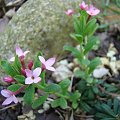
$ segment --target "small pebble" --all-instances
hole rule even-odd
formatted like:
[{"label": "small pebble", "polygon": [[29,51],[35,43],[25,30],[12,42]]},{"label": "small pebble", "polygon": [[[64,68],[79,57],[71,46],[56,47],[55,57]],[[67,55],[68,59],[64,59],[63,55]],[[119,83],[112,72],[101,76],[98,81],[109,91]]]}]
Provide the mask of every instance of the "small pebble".
[{"label": "small pebble", "polygon": [[93,71],[93,76],[96,78],[101,78],[109,73],[109,70],[105,68],[98,68]]},{"label": "small pebble", "polygon": [[69,69],[73,69],[74,67],[74,63],[69,63],[68,66]]},{"label": "small pebble", "polygon": [[79,65],[78,59],[76,57],[75,59],[74,57],[73,62],[75,65]]},{"label": "small pebble", "polygon": [[27,117],[24,115],[20,115],[19,117],[18,115],[18,120],[25,119]]},{"label": "small pebble", "polygon": [[33,116],[33,112],[32,109],[29,113],[25,114],[27,117],[32,117]]},{"label": "small pebble", "polygon": [[81,69],[79,67],[75,67],[73,71],[73,73],[74,73],[79,70]]},{"label": "small pebble", "polygon": [[110,51],[107,53],[107,57],[112,58],[116,53],[114,51]]},{"label": "small pebble", "polygon": [[15,12],[15,8],[14,8],[12,9],[11,9],[7,12],[6,12],[5,16],[9,17],[7,18],[12,18],[14,16]]},{"label": "small pebble", "polygon": [[49,104],[45,102],[43,105],[43,109],[46,111],[50,109],[50,105]]},{"label": "small pebble", "polygon": [[105,57],[102,57],[100,58],[102,65],[109,65],[109,59]]},{"label": "small pebble", "polygon": [[38,113],[42,114],[44,111],[45,110],[42,109],[38,110]]}]

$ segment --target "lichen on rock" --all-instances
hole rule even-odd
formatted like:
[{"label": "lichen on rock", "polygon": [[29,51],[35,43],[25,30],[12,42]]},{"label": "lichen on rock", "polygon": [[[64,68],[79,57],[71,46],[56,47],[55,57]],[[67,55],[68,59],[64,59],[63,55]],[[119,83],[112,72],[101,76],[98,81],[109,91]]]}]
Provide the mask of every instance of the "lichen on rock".
[{"label": "lichen on rock", "polygon": [[14,48],[15,44],[19,44],[23,49],[29,48],[32,52],[35,55],[36,51],[41,50],[46,54],[50,56],[60,54],[62,50],[64,44],[71,43],[71,40],[69,36],[73,29],[72,24],[72,20],[70,17],[66,16],[65,11],[66,10],[70,8],[74,8],[80,1],[80,0],[43,0],[38,0],[32,1],[34,0],[29,0],[20,8],[10,22],[5,32],[0,35],[0,49],[1,51],[0,56],[3,57],[10,57],[13,53]]}]

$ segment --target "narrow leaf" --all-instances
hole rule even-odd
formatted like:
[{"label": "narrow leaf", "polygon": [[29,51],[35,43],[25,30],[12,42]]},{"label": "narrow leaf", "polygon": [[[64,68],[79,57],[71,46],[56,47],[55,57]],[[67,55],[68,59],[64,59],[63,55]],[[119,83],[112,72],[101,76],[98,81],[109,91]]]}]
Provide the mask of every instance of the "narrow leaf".
[{"label": "narrow leaf", "polygon": [[31,105],[34,99],[34,95],[35,89],[33,85],[29,85],[26,89],[25,92],[25,94],[23,98],[24,98],[24,102],[27,104],[30,104]]},{"label": "narrow leaf", "polygon": [[33,102],[32,107],[34,109],[35,109],[43,104],[46,100],[48,96],[48,94],[47,94],[43,96],[41,96]]},{"label": "narrow leaf", "polygon": [[18,74],[9,62],[5,61],[1,61],[1,66],[4,71],[9,75],[13,77]]},{"label": "narrow leaf", "polygon": [[8,90],[13,91],[11,92],[15,92],[23,86],[24,85],[16,84],[12,84],[14,85],[10,85],[8,88]]},{"label": "narrow leaf", "polygon": [[21,75],[16,75],[14,78],[16,81],[22,84],[26,83],[25,82],[25,77]]}]

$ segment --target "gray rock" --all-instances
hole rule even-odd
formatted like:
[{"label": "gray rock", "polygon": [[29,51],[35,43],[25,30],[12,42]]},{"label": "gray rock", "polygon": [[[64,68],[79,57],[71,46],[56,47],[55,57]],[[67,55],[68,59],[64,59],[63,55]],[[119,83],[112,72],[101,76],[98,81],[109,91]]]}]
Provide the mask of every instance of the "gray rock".
[{"label": "gray rock", "polygon": [[108,73],[109,75],[109,70],[103,67],[99,68],[96,68],[93,72],[93,76],[96,78],[102,78],[102,77],[107,75]]},{"label": "gray rock", "polygon": [[40,50],[42,50],[47,56],[58,55],[61,53],[63,47],[66,43],[70,43],[71,40],[69,36],[73,29],[72,20],[72,18],[67,16],[64,12],[66,10],[70,8],[75,8],[75,6],[79,6],[80,0],[34,0],[29,0],[21,7],[13,18],[10,22],[5,32],[1,34],[0,35],[0,57],[4,58],[9,57],[9,58],[12,56],[14,49],[15,44],[20,44],[21,48],[27,49],[29,48],[32,52],[34,54]]},{"label": "gray rock", "polygon": [[55,69],[56,67],[56,71],[51,75],[55,78],[56,82],[59,82],[72,76],[72,74],[73,76],[72,71],[71,72],[68,66],[69,62],[68,64],[67,60],[61,60],[61,61],[57,63]]}]

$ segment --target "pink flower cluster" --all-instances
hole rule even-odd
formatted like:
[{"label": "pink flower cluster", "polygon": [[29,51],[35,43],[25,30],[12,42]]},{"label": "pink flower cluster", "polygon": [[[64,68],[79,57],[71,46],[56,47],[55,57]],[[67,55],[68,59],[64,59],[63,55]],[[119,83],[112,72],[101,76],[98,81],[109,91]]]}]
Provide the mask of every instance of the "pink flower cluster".
[{"label": "pink flower cluster", "polygon": [[87,3],[86,5],[84,1],[79,5],[81,9],[82,10],[86,10],[87,13],[91,16],[95,16],[99,14],[100,12],[101,11],[92,5],[89,5],[89,7]]},{"label": "pink flower cluster", "polygon": [[[40,67],[38,67],[33,70],[32,71],[33,64],[34,66],[33,61],[29,61],[27,68],[26,67],[25,62],[24,64],[24,59],[28,52],[29,54],[29,51],[27,51],[23,52],[21,48],[18,46],[16,46],[16,56],[17,54],[19,58],[22,66],[21,70],[21,74],[25,76],[25,83],[26,85],[40,82],[41,80],[40,73],[41,75],[42,71],[47,70],[51,71],[55,71],[55,68],[51,66],[55,63],[55,58],[50,58],[46,61],[44,57],[40,56],[38,56],[39,60],[42,65],[40,69]],[[17,94],[23,90],[24,89],[21,89],[15,92],[13,92],[9,90],[5,90],[7,89],[3,90],[2,89],[1,93],[5,98],[6,96],[6,100],[1,104],[3,105],[7,105],[13,102],[16,103],[18,102],[17,98],[14,96]],[[8,76],[4,78],[4,81],[10,83],[16,81],[10,76]],[[9,60],[12,62],[15,61],[15,57],[13,57]]]},{"label": "pink flower cluster", "polygon": [[[101,11],[92,5],[85,4],[84,0],[80,5],[79,3],[79,6],[81,10],[85,10],[90,16],[95,16],[99,14],[100,12]],[[74,10],[73,9],[69,9],[65,12],[68,16],[72,16],[74,12]]]}]

